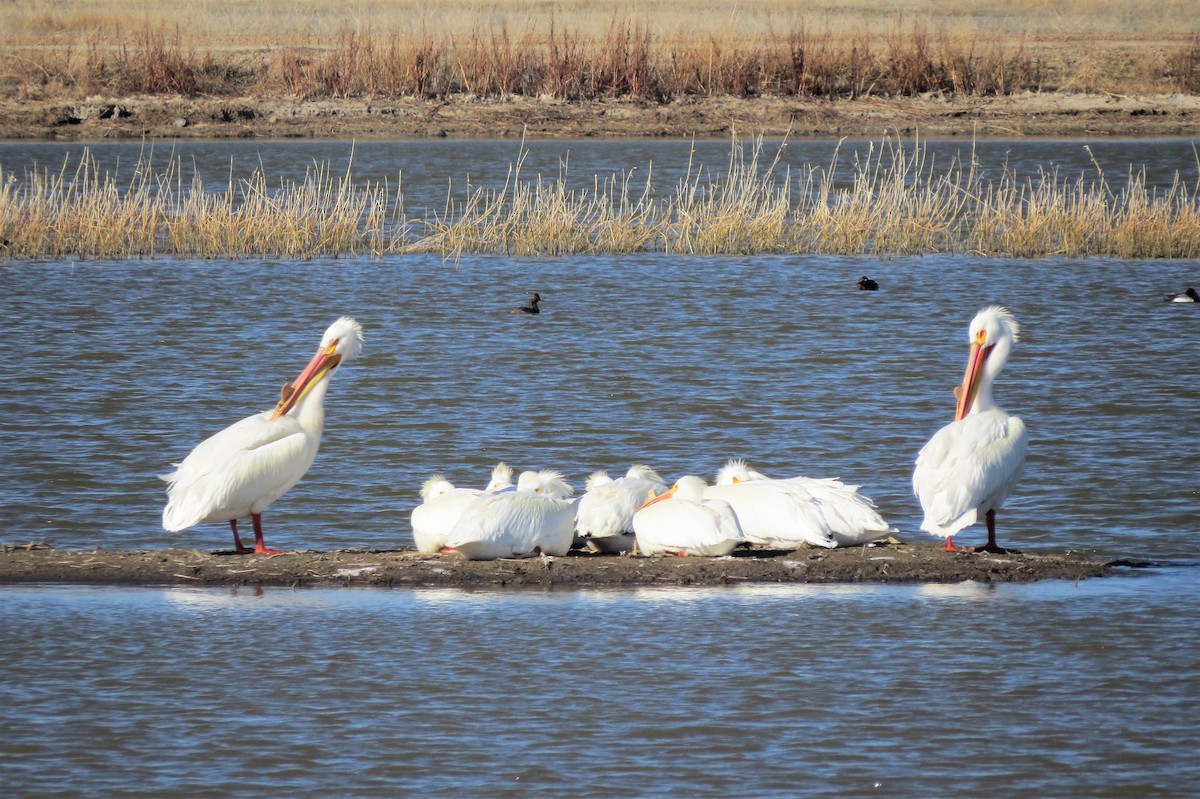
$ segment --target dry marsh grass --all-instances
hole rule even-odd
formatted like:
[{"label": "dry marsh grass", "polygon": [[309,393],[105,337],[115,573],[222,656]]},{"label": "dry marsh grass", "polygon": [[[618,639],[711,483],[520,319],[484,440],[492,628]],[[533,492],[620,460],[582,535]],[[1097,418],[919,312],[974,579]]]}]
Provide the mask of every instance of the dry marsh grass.
[{"label": "dry marsh grass", "polygon": [[628,174],[594,179],[589,189],[570,189],[564,176],[525,178],[522,155],[510,168],[508,181],[499,188],[465,186],[458,200],[452,191],[442,212],[419,220],[404,215],[401,187],[356,183],[350,170],[337,176],[315,163],[302,182],[271,181],[260,170],[213,193],[173,159],[157,170],[149,157],[138,163],[128,181],[98,170],[86,152],[75,164],[18,177],[0,172],[0,232],[8,258],[116,257],[172,255],[207,257],[356,255],[431,252],[452,258],[467,253],[535,255],[653,252],[701,254],[762,253],[900,254],[958,252],[1020,257],[1105,255],[1123,258],[1200,258],[1200,184],[1179,177],[1166,189],[1147,186],[1143,173],[1130,173],[1117,190],[1097,166],[1094,174],[1070,179],[1050,171],[1024,176],[1007,170],[998,181],[983,181],[974,162],[934,169],[923,144],[886,140],[855,156],[849,182],[834,181],[840,154],[828,165],[781,168],[782,145],[772,156],[761,142],[734,142],[725,169],[713,173],[696,163],[671,191],[658,192],[651,177],[634,184]]},{"label": "dry marsh grass", "polygon": [[1129,93],[1200,92],[1200,35],[1191,0],[1165,0],[1147,14],[1135,0],[1081,0],[1067,9],[1042,3],[987,0],[933,11],[927,1],[901,0],[876,9],[867,4],[790,0],[713,5],[694,0],[659,5],[499,0],[486,6],[454,0],[433,11],[416,2],[268,2],[235,5],[194,0],[184,21],[171,3],[103,0],[87,3],[16,0],[0,5],[0,39],[7,57],[0,60],[0,93],[27,97],[146,94],[295,95],[312,98],[552,96],[575,101],[627,96],[653,102],[694,95],[837,97],[900,96],[932,92],[978,96],[1032,90]]}]

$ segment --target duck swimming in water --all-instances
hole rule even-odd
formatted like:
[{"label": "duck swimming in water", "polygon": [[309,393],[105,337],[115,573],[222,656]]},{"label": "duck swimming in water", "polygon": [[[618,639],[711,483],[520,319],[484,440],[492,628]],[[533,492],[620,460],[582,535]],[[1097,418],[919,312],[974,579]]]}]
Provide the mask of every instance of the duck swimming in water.
[{"label": "duck swimming in water", "polygon": [[1189,287],[1182,293],[1174,295],[1169,295],[1165,298],[1167,302],[1186,303],[1191,303],[1200,302],[1200,295],[1194,287]]},{"label": "duck swimming in water", "polygon": [[859,290],[874,291],[878,290],[878,283],[875,281],[864,275],[858,280],[856,285]]},{"label": "duck swimming in water", "polygon": [[518,314],[539,314],[540,312],[538,305],[541,300],[540,294],[536,292],[528,292],[531,297],[528,305],[516,307],[511,309],[511,313]]}]

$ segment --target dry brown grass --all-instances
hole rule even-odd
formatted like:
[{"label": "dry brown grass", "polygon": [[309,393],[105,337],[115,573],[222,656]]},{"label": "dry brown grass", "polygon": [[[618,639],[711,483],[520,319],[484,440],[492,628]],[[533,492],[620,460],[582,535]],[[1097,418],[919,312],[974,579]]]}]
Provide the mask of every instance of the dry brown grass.
[{"label": "dry brown grass", "polygon": [[635,186],[627,176],[596,177],[588,190],[569,189],[564,178],[527,180],[522,176],[523,157],[512,165],[507,183],[498,189],[465,187],[461,202],[448,198],[444,213],[421,220],[404,216],[398,188],[357,183],[350,172],[336,176],[317,164],[299,184],[271,180],[260,171],[219,193],[207,192],[197,176],[187,179],[178,160],[156,169],[149,156],[137,165],[129,181],[98,172],[87,153],[73,166],[67,161],[60,171],[8,177],[0,170],[0,233],[8,257],[125,257],[164,254],[209,257],[264,255],[299,258],[323,255],[435,252],[450,258],[465,253],[548,255],[653,251],[696,254],[771,253],[895,254],[961,252],[1017,257],[1105,255],[1126,258],[1200,258],[1200,203],[1196,180],[1179,177],[1165,190],[1150,188],[1142,174],[1130,174],[1117,191],[1097,167],[1094,175],[1067,180],[1052,172],[1026,176],[1007,171],[999,181],[984,183],[972,163],[933,169],[920,142],[883,141],[856,158],[849,186],[834,183],[835,163],[785,171],[761,144],[733,141],[725,169],[712,173],[695,163],[672,192],[657,193],[650,177]]},{"label": "dry brown grass", "polygon": [[455,0],[430,11],[423,4],[331,0],[237,4],[192,0],[185,23],[172,3],[105,0],[83,3],[18,0],[0,5],[0,94],[31,97],[140,94],[297,95],[312,97],[554,96],[570,100],[628,97],[657,101],[688,95],[861,97],[867,95],[900,96],[931,92],[984,95],[1040,90],[1134,93],[1195,92],[1200,84],[1200,35],[1191,0],[1167,0],[1147,14],[1136,0],[1081,0],[1071,6],[989,0],[936,9],[918,0],[899,0],[878,11],[867,4],[753,0],[722,7],[691,0],[648,7],[638,4],[499,0],[485,7]]}]

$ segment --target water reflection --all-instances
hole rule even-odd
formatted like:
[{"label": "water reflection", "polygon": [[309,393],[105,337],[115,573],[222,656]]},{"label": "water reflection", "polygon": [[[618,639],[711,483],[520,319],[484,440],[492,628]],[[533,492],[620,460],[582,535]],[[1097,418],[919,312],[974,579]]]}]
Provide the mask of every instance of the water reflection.
[{"label": "water reflection", "polygon": [[[271,796],[526,795],[531,791],[598,797],[639,795],[776,796],[803,786],[825,796],[859,796],[877,782],[905,795],[1009,794],[1015,784],[1030,795],[1128,794],[1185,795],[1193,778],[1178,767],[1198,741],[1186,705],[1199,687],[1194,666],[1200,611],[1190,572],[1166,570],[1152,577],[1002,586],[770,586],[632,591],[244,590],[0,586],[0,629],[7,679],[0,683],[0,755],[7,789],[17,795],[89,796],[138,784],[151,794]],[[961,763],[985,750],[989,759],[964,771]]]}]

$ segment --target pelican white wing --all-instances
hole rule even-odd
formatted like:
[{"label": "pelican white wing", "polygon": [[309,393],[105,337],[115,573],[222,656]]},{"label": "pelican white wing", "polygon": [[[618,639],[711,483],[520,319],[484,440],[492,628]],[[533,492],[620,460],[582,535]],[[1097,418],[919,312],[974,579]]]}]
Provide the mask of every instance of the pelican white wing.
[{"label": "pelican white wing", "polygon": [[723,500],[732,506],[743,534],[750,542],[777,548],[795,548],[805,544],[829,548],[837,546],[831,531],[819,511],[817,503],[797,486],[784,485],[782,481],[760,480],[727,485],[708,486],[704,491],[705,498]]},{"label": "pelican white wing", "polygon": [[1023,421],[996,408],[947,424],[934,435],[918,454],[913,477],[913,487],[925,513],[920,529],[942,536],[950,536],[978,522],[987,511],[999,508],[1015,486],[1021,476],[1027,449],[1027,433]]},{"label": "pelican white wing", "polygon": [[634,541],[633,522],[634,513],[651,495],[661,493],[667,486],[654,471],[643,465],[635,465],[622,477],[615,480],[608,479],[605,472],[594,473],[588,482],[588,491],[580,498],[576,519],[576,531],[590,549],[601,552],[621,552],[631,550]]},{"label": "pelican white wing", "polygon": [[488,560],[511,557],[526,557],[540,554],[556,556],[566,555],[574,535],[575,501],[550,497],[530,491],[519,491],[477,497],[458,519],[446,541],[446,546],[459,552],[471,560]]},{"label": "pelican white wing", "polygon": [[744,511],[755,521],[751,524],[742,519],[742,505],[750,500],[735,501],[740,495],[736,490],[729,492],[735,499],[718,492],[712,496],[723,496],[734,504],[747,537],[761,539],[760,543],[776,546],[789,546],[802,541],[818,546],[849,546],[863,544],[895,530],[881,517],[872,501],[858,492],[858,486],[848,485],[837,479],[798,477],[773,479],[751,469],[741,460],[731,460],[718,472],[717,487],[749,485],[769,485],[792,493],[796,502],[804,510],[788,509],[776,500],[770,507],[759,510],[749,507]]},{"label": "pelican white wing", "polygon": [[223,522],[261,513],[300,480],[311,466],[319,447],[320,429],[305,431],[294,417],[286,416],[273,420],[270,412],[263,412],[237,422],[200,443],[174,471],[161,477],[169,483],[170,500],[163,512],[164,530],[176,532],[203,522]]}]

